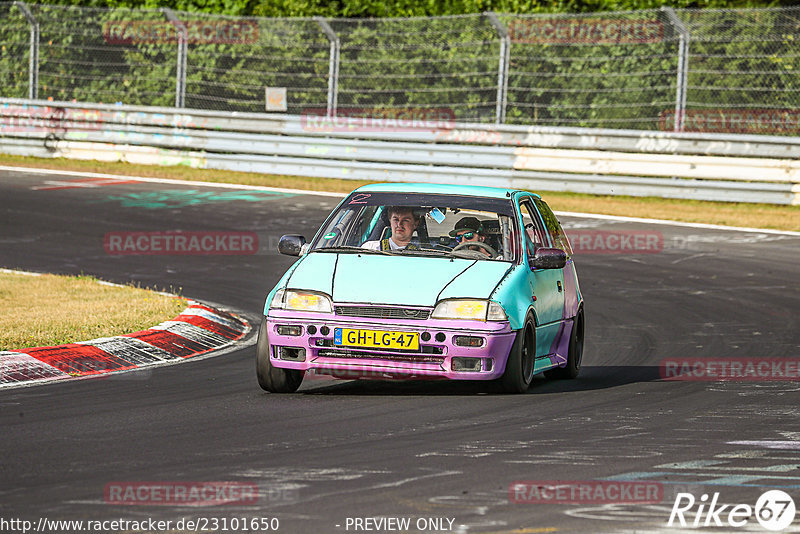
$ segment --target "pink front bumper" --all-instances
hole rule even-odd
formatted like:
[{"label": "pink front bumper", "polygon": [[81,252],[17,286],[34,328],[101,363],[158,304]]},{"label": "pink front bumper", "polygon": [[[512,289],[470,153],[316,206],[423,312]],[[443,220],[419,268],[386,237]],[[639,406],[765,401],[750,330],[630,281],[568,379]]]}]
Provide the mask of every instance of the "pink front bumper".
[{"label": "pink front bumper", "polygon": [[[329,374],[338,378],[401,378],[475,380],[492,380],[502,376],[510,350],[516,335],[507,322],[485,322],[469,320],[440,320],[376,319],[270,309],[267,320],[271,362],[275,367],[310,371],[324,375]],[[402,351],[334,346],[334,334],[336,328],[346,328],[416,333],[420,334],[420,351]],[[480,371],[453,371],[453,358],[476,358],[481,360]],[[454,336],[476,336],[484,339],[480,347],[457,346],[454,342]],[[280,335],[277,326],[301,326],[301,335]],[[430,334],[430,340],[423,340],[422,333]]]}]

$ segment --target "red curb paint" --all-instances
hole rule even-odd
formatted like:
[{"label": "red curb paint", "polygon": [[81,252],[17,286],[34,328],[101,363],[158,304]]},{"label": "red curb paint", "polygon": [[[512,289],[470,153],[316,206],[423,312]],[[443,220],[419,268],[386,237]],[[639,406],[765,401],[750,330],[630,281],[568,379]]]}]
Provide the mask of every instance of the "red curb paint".
[{"label": "red curb paint", "polygon": [[238,321],[235,317],[227,313],[220,310],[215,309],[211,307],[200,304],[193,304],[188,306],[189,309],[201,309],[215,314],[219,316]]},{"label": "red curb paint", "polygon": [[[184,359],[213,351],[243,337],[248,330],[248,325],[236,315],[197,303],[187,305],[183,313],[157,327],[137,332],[84,342],[48,347],[38,347],[5,351],[6,356],[16,354],[31,360],[0,359],[0,386],[35,381],[39,382],[94,375],[104,375],[113,372],[140,368],[159,363]],[[191,309],[205,310],[225,323],[204,316],[187,313]],[[42,363],[33,364],[34,360]]]},{"label": "red curb paint", "polygon": [[145,331],[124,335],[121,337],[135,337],[140,340],[183,358],[187,358],[209,350],[211,350],[201,344],[164,330],[147,330]]},{"label": "red curb paint", "polygon": [[59,346],[25,349],[23,352],[65,373],[75,376],[82,376],[135,368],[135,364],[112,355],[94,346],[81,344],[68,344]]},{"label": "red curb paint", "polygon": [[212,332],[229,339],[233,340],[241,336],[241,331],[237,331],[223,324],[217,323],[204,317],[195,315],[180,315],[173,319],[173,321],[178,321],[185,322]]},{"label": "red curb paint", "polygon": [[52,380],[61,379],[65,377],[63,372],[41,361],[26,354],[15,351],[5,351],[0,360],[0,385],[5,384],[10,384],[35,380]]}]

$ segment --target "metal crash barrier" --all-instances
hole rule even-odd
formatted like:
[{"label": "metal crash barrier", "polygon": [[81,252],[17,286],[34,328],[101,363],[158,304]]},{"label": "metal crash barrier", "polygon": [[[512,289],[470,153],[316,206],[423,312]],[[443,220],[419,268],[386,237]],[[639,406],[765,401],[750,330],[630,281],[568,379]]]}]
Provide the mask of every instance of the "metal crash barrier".
[{"label": "metal crash barrier", "polygon": [[753,135],[714,134],[458,123],[449,118],[402,114],[381,117],[327,116],[326,110],[302,115],[265,114],[12,99],[0,99],[0,152],[14,155],[111,161],[302,176],[387,181],[453,183],[511,187],[531,190],[800,205],[800,139],[794,137]]}]

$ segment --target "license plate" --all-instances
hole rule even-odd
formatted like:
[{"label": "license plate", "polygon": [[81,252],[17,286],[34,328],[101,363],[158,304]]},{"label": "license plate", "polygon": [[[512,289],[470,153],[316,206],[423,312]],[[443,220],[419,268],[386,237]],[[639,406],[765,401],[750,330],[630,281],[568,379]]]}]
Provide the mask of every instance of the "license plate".
[{"label": "license plate", "polygon": [[338,346],[348,346],[372,348],[383,348],[409,350],[419,350],[419,334],[415,333],[373,330],[351,329],[336,328],[334,331],[334,344]]}]

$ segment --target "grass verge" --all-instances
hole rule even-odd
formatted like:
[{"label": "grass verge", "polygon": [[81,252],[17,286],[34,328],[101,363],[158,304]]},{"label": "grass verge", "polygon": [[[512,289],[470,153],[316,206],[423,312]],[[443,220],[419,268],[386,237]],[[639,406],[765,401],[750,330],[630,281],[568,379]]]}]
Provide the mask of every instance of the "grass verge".
[{"label": "grass verge", "polygon": [[61,276],[45,274],[38,276],[0,272],[0,300],[4,308],[0,318],[0,351],[42,346],[50,346],[139,331],[174,317],[187,307],[186,299],[161,295],[152,291],[131,286],[118,287],[100,284],[97,279],[89,276]]},{"label": "grass verge", "polygon": [[[688,222],[795,231],[800,231],[800,206],[792,206],[683,200],[647,197],[605,196],[539,191],[555,211],[569,211],[635,217],[643,217]],[[149,177],[286,188],[314,191],[326,191],[347,193],[362,185],[375,182],[353,180],[316,178],[198,169],[181,166],[165,167],[126,163],[39,158],[4,155],[0,154],[0,165],[18,166]]]}]

